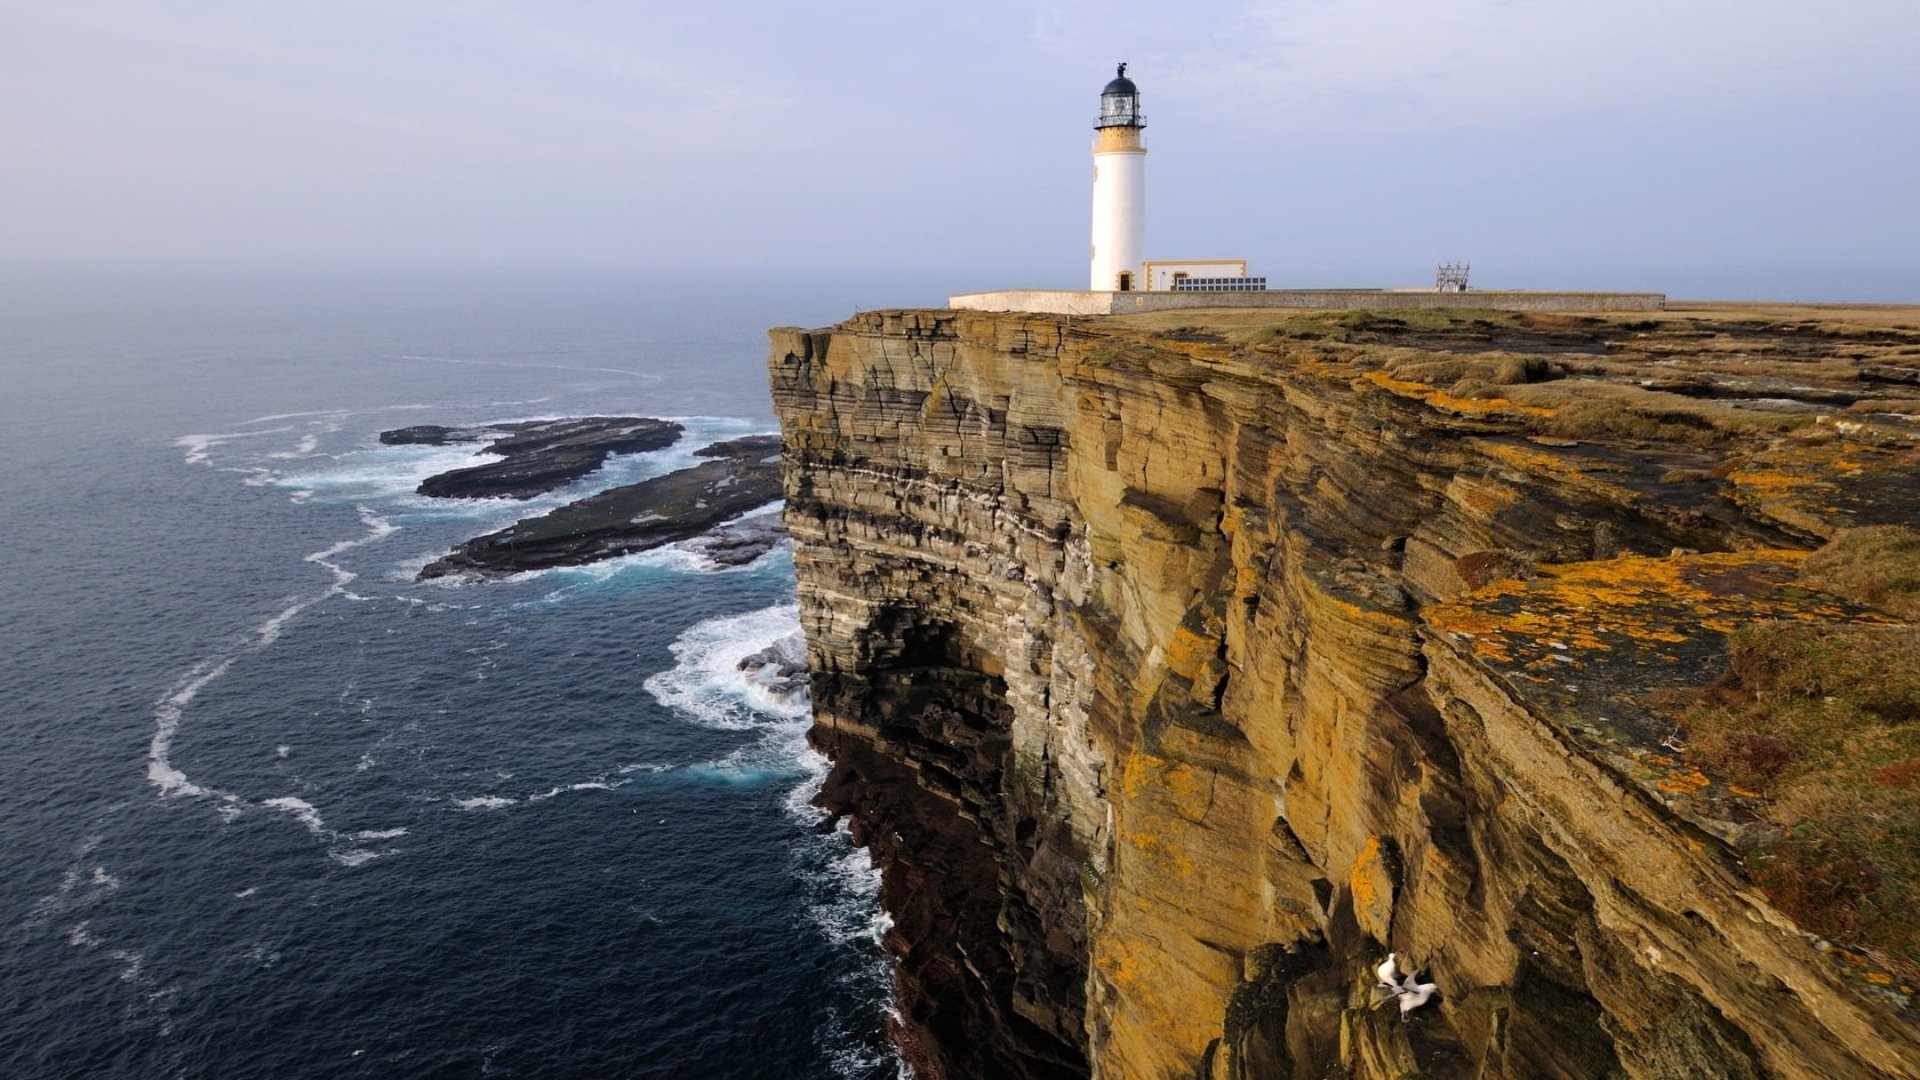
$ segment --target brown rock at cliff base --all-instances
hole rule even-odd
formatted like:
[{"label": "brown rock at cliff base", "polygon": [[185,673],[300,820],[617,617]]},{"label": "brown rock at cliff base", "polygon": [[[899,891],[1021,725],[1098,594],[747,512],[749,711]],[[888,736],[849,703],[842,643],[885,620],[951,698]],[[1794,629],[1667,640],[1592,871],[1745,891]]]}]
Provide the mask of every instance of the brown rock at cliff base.
[{"label": "brown rock at cliff base", "polygon": [[[1763,311],[1723,306],[1634,318],[1441,312],[1381,318],[1230,312],[1088,320],[940,311],[867,312],[829,331],[775,331],[769,364],[786,447],[785,485],[820,746],[836,759],[823,800],[851,818],[885,872],[905,1043],[929,1076],[1179,1076],[1684,1077],[1920,1077],[1912,1002],[1873,968],[1820,951],[1746,881],[1721,829],[1734,802],[1675,796],[1693,774],[1647,761],[1645,713],[1585,717],[1593,701],[1633,705],[1663,684],[1663,645],[1709,672],[1725,631],[1700,620],[1767,617],[1779,589],[1808,618],[1852,619],[1858,609],[1812,603],[1773,573],[1713,562],[1744,551],[1770,566],[1915,494],[1895,465],[1920,431],[1901,413],[1825,412],[1911,390],[1871,375],[1920,345],[1920,311],[1893,309]],[[1382,945],[1421,965],[1441,993],[1407,1021],[1365,1008]],[[1638,621],[1645,654],[1617,649],[1613,615],[1580,615],[1593,581]],[[1675,578],[1706,597],[1747,590],[1752,602],[1692,601],[1642,573],[1681,550]],[[1563,640],[1553,612],[1594,637]]]}]

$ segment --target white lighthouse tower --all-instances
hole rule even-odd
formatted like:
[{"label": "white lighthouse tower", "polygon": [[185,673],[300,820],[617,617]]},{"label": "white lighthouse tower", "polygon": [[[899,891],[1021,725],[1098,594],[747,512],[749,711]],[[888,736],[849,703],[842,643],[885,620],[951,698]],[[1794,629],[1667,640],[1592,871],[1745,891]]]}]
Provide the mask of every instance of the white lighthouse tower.
[{"label": "white lighthouse tower", "polygon": [[1134,83],[1125,76],[1126,63],[1120,63],[1116,77],[1102,90],[1100,113],[1095,125],[1090,288],[1095,291],[1129,291],[1146,286],[1141,279],[1145,228],[1145,149],[1140,138],[1145,121],[1139,107],[1139,93]]}]

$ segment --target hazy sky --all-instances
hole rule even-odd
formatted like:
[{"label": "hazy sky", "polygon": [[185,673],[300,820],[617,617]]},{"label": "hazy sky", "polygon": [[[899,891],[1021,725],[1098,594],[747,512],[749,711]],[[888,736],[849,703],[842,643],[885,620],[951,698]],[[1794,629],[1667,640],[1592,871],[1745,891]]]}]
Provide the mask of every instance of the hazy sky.
[{"label": "hazy sky", "polygon": [[0,0],[0,261],[151,260],[613,265],[759,273],[930,266],[1020,274],[1027,283],[1078,286],[1086,270],[1092,116],[1115,60],[1130,60],[1149,121],[1149,254],[1156,258],[1245,255],[1280,277],[1317,267],[1410,267],[1416,279],[1442,258],[1494,265],[1920,261],[1920,0],[1220,0],[1216,2],[908,2],[244,0]]}]

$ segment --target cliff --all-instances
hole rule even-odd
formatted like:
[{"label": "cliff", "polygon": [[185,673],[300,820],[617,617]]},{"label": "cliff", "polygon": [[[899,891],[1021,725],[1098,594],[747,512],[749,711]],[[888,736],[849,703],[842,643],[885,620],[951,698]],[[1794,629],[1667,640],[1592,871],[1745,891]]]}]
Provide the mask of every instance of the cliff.
[{"label": "cliff", "polygon": [[[835,761],[822,796],[881,864],[901,1001],[896,1036],[922,1077],[1920,1077],[1910,925],[1886,915],[1903,867],[1840,883],[1824,909],[1786,877],[1817,758],[1755,761],[1751,731],[1719,731],[1711,717],[1764,713],[1770,682],[1735,677],[1750,628],[1785,625],[1906,643],[1912,628],[1883,595],[1809,575],[1807,553],[1920,512],[1920,312],[1753,312],[1729,308],[1646,316],[1201,312],[1096,319],[941,311],[867,312],[827,331],[774,330],[770,364],[816,716],[812,739]],[[1434,1002],[1407,1015],[1374,1005],[1372,967],[1391,949],[1440,988]],[[1871,753],[1920,758],[1897,700]],[[1907,808],[1912,778],[1895,765],[1880,793]]]}]

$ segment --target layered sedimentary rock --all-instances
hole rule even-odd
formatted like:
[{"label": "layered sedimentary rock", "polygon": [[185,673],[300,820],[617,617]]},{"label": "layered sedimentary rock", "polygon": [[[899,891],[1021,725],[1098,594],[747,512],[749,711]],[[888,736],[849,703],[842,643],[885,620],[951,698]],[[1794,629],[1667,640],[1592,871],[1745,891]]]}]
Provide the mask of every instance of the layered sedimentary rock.
[{"label": "layered sedimentary rock", "polygon": [[[816,720],[812,737],[835,761],[822,796],[881,864],[899,974],[898,1040],[922,1077],[1920,1077],[1912,990],[1867,959],[1804,934],[1741,873],[1757,816],[1744,794],[1691,766],[1654,704],[1659,690],[1701,685],[1726,665],[1726,635],[1744,619],[1893,620],[1795,583],[1803,553],[1845,527],[1913,519],[1914,419],[1895,408],[1840,413],[1920,370],[1920,332],[1905,326],[1852,335],[1721,312],[1692,316],[1289,320],[1195,314],[1129,320],[907,311],[863,314],[827,331],[775,330],[770,360]],[[1409,1021],[1373,1004],[1371,968],[1390,948],[1441,988]]]}]

